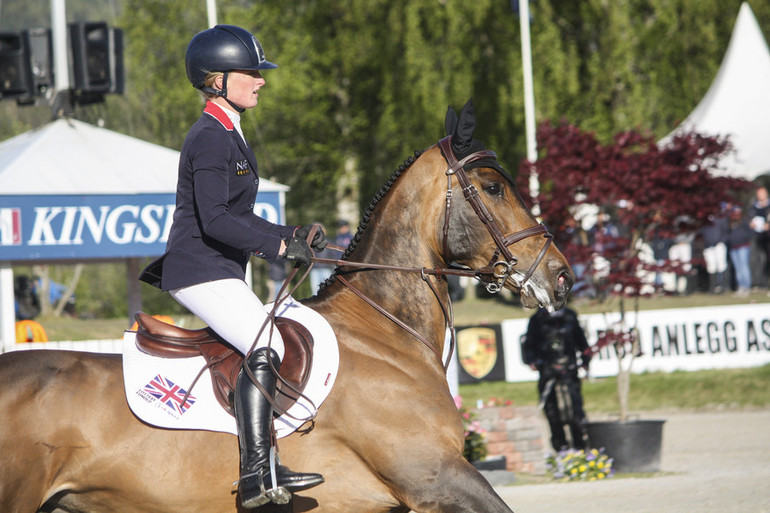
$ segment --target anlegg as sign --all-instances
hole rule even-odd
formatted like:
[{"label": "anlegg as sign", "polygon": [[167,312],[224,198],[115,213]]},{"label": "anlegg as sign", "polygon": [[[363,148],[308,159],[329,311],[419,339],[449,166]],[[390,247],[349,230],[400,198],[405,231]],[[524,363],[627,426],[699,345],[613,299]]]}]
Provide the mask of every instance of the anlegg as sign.
[{"label": "anlegg as sign", "polygon": [[733,353],[739,351],[739,340],[738,333],[743,332],[741,339],[746,347],[740,348],[747,352],[763,350],[770,351],[770,319],[758,319],[758,324],[751,318],[739,327],[733,320],[726,320],[720,323],[711,321],[704,323],[695,322],[666,325],[652,325],[651,330],[651,353],[652,357],[676,355],[687,355],[726,352]]},{"label": "anlegg as sign", "polygon": [[[692,370],[754,367],[770,363],[770,302],[753,304],[643,311],[639,312],[638,323],[641,351],[633,363],[632,371],[636,373],[660,371]],[[527,329],[528,319],[513,319],[502,322],[503,339],[505,347],[506,381],[529,381],[537,379],[537,374],[522,363],[518,346]],[[591,361],[590,368],[591,375],[597,377],[618,375],[618,363],[613,348],[605,346],[598,351]],[[600,333],[608,328],[607,324],[619,319],[619,313],[585,314],[579,316],[591,346],[595,344]]]},{"label": "anlegg as sign", "polygon": [[[642,353],[634,363],[633,369],[637,372],[650,371],[695,370],[714,368],[747,367],[761,365],[770,361],[770,309],[768,304],[754,304],[682,309],[647,311],[639,312],[638,326]],[[601,349],[591,363],[592,373],[597,376],[610,375],[618,371],[613,349],[606,347]],[[596,333],[606,328],[603,316],[591,315],[580,319],[586,322],[590,339],[595,343]]]}]

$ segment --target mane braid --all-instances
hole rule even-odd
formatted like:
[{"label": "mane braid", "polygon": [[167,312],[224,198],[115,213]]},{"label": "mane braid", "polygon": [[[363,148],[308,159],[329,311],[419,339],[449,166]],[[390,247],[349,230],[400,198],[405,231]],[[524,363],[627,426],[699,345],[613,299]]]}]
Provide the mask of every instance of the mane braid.
[{"label": "mane braid", "polygon": [[[422,150],[416,150],[413,156],[408,157],[390,177],[375,195],[369,206],[365,210],[354,237],[339,260],[347,260],[350,255],[360,241],[361,237],[368,225],[372,214],[378,204],[387,194],[398,179],[422,154]],[[335,268],[333,274],[319,286],[319,292],[324,289],[332,283],[337,275],[338,268]]]}]

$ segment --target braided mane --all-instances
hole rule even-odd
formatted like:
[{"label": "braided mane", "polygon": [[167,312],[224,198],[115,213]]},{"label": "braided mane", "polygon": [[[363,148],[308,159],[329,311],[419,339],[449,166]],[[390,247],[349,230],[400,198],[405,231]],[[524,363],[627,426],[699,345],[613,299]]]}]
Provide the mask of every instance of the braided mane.
[{"label": "braided mane", "polygon": [[[339,260],[347,260],[349,256],[355,248],[359,242],[370,221],[371,216],[379,202],[384,198],[398,179],[422,154],[423,150],[416,150],[412,156],[408,157],[390,177],[384,185],[378,191],[369,205],[364,212],[355,235]],[[337,274],[337,268],[335,268],[333,274],[319,286],[319,293],[333,282]]]}]

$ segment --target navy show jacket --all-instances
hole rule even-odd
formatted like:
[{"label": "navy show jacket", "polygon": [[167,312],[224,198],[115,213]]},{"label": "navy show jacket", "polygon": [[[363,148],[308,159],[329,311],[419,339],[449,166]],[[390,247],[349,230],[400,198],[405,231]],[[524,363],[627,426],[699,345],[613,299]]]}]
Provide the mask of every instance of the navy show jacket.
[{"label": "navy show jacket", "polygon": [[227,115],[218,105],[208,102],[202,115],[191,128],[187,135],[180,155],[175,210],[165,254],[148,266],[143,272],[140,279],[164,290],[171,290],[220,279],[233,278],[244,279],[247,261],[252,254],[272,261],[277,257],[282,239],[291,237],[296,227],[273,224],[253,213],[259,185],[256,157],[240,135]]}]

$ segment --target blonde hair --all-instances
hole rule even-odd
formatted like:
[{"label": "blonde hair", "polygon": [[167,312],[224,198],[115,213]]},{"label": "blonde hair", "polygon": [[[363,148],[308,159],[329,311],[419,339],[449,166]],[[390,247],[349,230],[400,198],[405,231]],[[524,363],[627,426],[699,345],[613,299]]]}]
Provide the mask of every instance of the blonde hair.
[{"label": "blonde hair", "polygon": [[[214,86],[216,79],[224,75],[224,73],[219,71],[212,72],[208,72],[204,80],[204,87],[215,88]],[[200,93],[204,101],[210,100],[218,97],[215,94],[201,90],[200,89]]]}]

